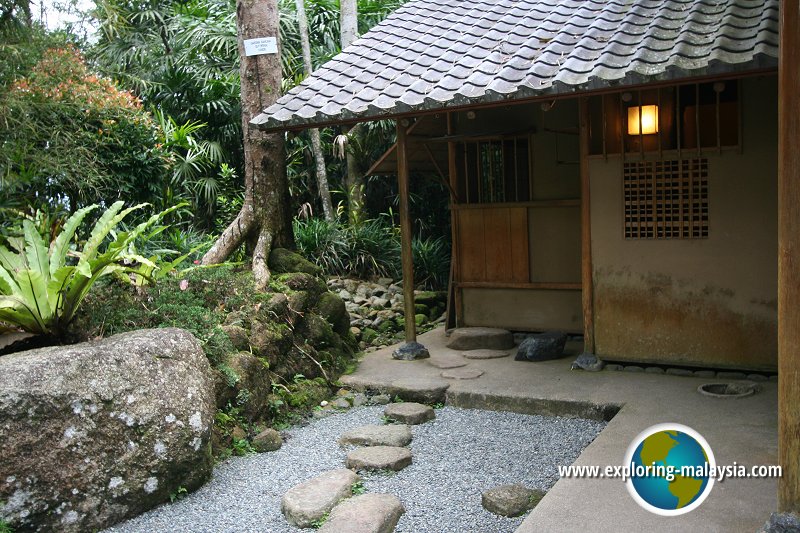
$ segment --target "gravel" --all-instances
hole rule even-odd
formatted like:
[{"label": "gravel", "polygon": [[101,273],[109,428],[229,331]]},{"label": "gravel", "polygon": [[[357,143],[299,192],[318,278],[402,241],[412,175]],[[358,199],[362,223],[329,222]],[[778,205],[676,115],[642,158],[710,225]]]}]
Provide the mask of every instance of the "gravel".
[{"label": "gravel", "polygon": [[[534,488],[548,490],[558,479],[557,465],[570,465],[605,426],[604,422],[446,407],[436,410],[436,420],[413,427],[413,464],[400,472],[391,474],[376,473],[362,476],[367,492],[387,492],[399,497],[407,509],[395,531],[411,533],[438,533],[450,531],[513,532],[524,518],[499,518],[481,507],[481,491],[506,483],[519,483]],[[288,525],[280,512],[280,498],[291,487],[325,471],[343,467],[346,452],[335,443],[343,432],[365,424],[380,423],[383,407],[357,408],[316,421],[305,427],[292,428],[284,445],[279,451],[230,459],[217,466],[211,481],[196,492],[177,502],[166,504],[105,531],[122,533],[145,532],[266,532],[275,533],[305,531]]]}]

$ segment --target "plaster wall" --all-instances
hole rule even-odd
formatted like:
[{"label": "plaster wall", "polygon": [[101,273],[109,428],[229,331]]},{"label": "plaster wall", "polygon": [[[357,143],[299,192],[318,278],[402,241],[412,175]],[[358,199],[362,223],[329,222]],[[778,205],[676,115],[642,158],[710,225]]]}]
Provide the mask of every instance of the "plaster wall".
[{"label": "plaster wall", "polygon": [[[709,168],[709,238],[690,240],[625,240],[623,233],[622,161],[618,158],[595,158],[590,161],[592,240],[596,353],[606,359],[740,368],[775,369],[777,355],[777,78],[773,76],[741,80],[743,135],[741,151],[706,152]],[[683,157],[693,156],[684,150]]]}]

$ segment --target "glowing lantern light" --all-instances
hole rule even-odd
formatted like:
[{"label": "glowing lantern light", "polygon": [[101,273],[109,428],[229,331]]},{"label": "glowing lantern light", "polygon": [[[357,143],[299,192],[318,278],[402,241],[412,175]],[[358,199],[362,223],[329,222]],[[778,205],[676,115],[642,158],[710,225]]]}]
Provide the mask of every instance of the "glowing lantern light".
[{"label": "glowing lantern light", "polygon": [[628,135],[653,134],[658,133],[658,105],[647,105],[639,107],[637,106],[628,108]]}]

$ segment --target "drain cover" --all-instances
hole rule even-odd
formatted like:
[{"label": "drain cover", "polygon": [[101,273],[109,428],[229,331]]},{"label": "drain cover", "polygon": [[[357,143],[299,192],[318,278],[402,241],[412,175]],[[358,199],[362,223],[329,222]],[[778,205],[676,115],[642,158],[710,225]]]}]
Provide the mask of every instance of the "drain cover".
[{"label": "drain cover", "polygon": [[755,394],[760,388],[756,383],[750,382],[735,382],[731,383],[709,383],[703,384],[698,387],[698,392],[704,395],[719,398],[743,398]]}]

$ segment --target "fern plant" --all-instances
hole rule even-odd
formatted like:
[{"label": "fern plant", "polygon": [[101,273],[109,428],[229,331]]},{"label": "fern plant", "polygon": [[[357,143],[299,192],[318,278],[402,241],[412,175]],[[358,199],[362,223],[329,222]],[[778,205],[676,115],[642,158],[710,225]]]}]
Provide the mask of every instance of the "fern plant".
[{"label": "fern plant", "polygon": [[152,216],[129,230],[113,234],[109,243],[107,238],[118,224],[130,213],[148,204],[140,204],[126,208],[121,200],[108,208],[97,221],[81,251],[70,251],[71,243],[79,226],[88,213],[99,206],[95,205],[79,209],[67,220],[62,230],[47,247],[44,239],[30,220],[23,221],[23,236],[7,239],[9,247],[0,245],[0,321],[6,328],[17,327],[31,333],[62,339],[78,308],[91,287],[99,278],[117,272],[133,271],[135,265],[155,266],[149,259],[130,252],[131,244],[149,227],[179,206],[173,207]]}]

